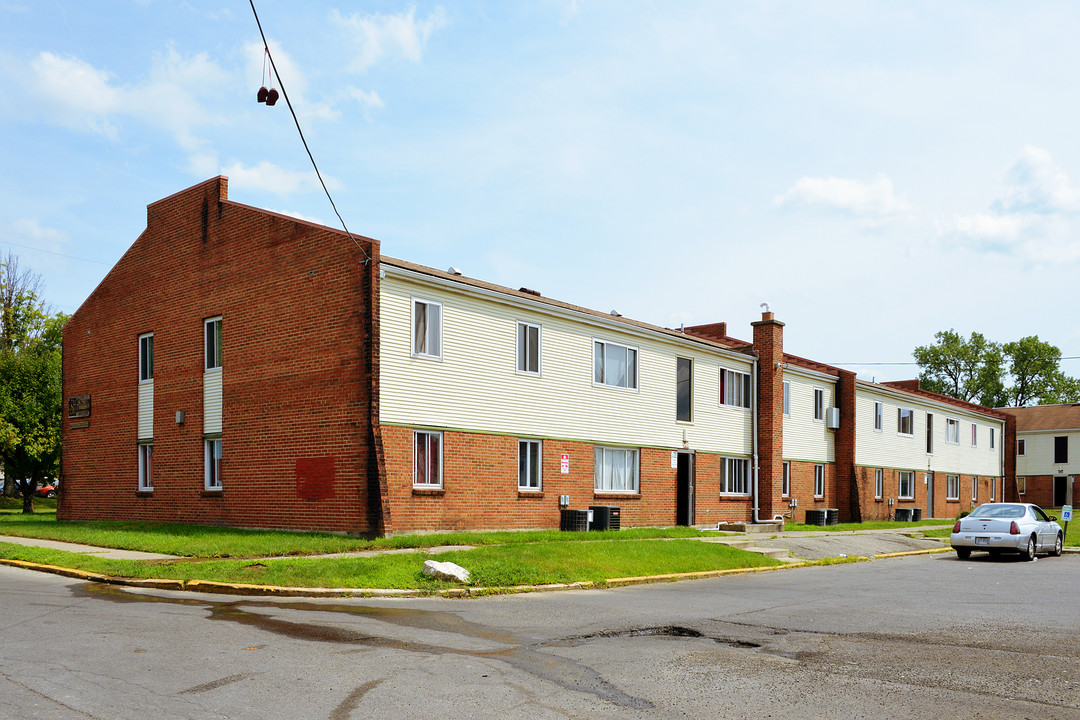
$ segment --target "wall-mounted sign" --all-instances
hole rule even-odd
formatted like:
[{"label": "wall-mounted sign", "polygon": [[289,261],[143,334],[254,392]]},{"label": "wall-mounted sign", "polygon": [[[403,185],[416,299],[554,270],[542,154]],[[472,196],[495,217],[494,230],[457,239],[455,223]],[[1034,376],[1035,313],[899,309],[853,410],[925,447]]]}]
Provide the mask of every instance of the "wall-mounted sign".
[{"label": "wall-mounted sign", "polygon": [[91,395],[84,395],[82,396],[73,396],[68,399],[68,418],[78,418],[89,417],[91,414]]},{"label": "wall-mounted sign", "polygon": [[561,474],[569,474],[570,457],[568,453],[564,453],[560,455],[560,470]]}]

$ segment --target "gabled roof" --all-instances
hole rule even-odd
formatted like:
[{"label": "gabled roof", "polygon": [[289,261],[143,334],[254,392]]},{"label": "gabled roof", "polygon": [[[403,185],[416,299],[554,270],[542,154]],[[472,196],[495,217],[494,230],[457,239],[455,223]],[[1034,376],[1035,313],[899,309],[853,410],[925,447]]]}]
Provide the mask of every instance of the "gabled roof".
[{"label": "gabled roof", "polygon": [[1017,432],[1034,431],[1065,430],[1075,430],[1080,429],[1080,404],[1067,404],[1065,405],[1049,405],[1025,407],[998,408],[1000,412],[1007,413],[1016,417]]}]

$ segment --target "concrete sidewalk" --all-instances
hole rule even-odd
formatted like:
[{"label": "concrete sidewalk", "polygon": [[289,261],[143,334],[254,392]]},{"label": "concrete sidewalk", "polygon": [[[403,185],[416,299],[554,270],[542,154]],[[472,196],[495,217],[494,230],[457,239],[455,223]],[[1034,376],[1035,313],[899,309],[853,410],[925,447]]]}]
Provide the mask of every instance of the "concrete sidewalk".
[{"label": "concrete sidewalk", "polygon": [[30,547],[40,547],[95,556],[108,559],[127,560],[163,560],[178,559],[177,556],[162,554],[102,547],[43,539],[9,536],[0,536],[0,541]]}]

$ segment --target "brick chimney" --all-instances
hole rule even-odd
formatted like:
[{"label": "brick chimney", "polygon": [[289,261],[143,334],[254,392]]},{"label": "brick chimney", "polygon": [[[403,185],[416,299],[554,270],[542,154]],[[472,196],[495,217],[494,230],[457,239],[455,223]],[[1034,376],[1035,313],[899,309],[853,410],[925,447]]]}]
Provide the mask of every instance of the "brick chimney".
[{"label": "brick chimney", "polygon": [[787,510],[781,498],[783,471],[783,322],[775,320],[773,312],[762,312],[762,319],[753,323],[753,347],[759,359],[757,394],[758,406],[758,434],[757,443],[759,478],[759,518],[768,519]]}]

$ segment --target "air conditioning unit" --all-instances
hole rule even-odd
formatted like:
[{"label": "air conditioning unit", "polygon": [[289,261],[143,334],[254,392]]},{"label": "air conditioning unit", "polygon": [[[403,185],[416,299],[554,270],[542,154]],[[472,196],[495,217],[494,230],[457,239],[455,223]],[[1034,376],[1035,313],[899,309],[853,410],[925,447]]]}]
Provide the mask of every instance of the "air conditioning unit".
[{"label": "air conditioning unit", "polygon": [[825,409],[826,413],[825,420],[827,429],[835,430],[840,427],[840,409],[835,407]]}]

